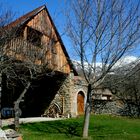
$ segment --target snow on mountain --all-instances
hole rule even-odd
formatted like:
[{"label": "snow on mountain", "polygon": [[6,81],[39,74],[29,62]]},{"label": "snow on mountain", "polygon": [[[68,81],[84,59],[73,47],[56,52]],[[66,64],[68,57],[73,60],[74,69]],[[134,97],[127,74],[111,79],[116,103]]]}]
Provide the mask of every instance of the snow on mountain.
[{"label": "snow on mountain", "polygon": [[122,57],[114,66],[114,68],[125,66],[131,64],[129,63],[133,63],[137,61],[139,59],[137,57],[133,56],[124,56],[126,57]]},{"label": "snow on mountain", "polygon": [[[133,67],[139,62],[140,62],[138,58],[134,56],[126,56],[124,57],[123,57],[114,65],[112,69],[115,69],[124,67],[128,66],[127,67],[131,64],[131,67]],[[80,61],[72,60],[74,61],[72,61],[77,71],[81,71],[82,68],[81,65]],[[96,65],[96,72],[97,70],[100,74],[102,67],[102,63],[101,62],[97,62]],[[87,70],[88,71],[90,67],[90,64],[86,63],[84,65],[85,70]],[[92,67],[93,69],[93,66]]]}]

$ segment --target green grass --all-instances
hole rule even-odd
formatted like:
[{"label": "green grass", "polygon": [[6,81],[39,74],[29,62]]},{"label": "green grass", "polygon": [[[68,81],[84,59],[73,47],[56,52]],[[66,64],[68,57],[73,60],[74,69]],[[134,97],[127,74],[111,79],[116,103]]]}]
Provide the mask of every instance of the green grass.
[{"label": "green grass", "polygon": [[[140,119],[132,119],[121,117],[110,116],[104,115],[93,115],[90,120],[89,135],[89,140],[140,140]],[[23,140],[71,140],[83,140],[81,137],[82,133],[83,119],[83,117],[79,117],[79,118],[63,120],[55,121],[44,122],[28,124],[22,124],[20,127],[20,131],[23,135]]]}]

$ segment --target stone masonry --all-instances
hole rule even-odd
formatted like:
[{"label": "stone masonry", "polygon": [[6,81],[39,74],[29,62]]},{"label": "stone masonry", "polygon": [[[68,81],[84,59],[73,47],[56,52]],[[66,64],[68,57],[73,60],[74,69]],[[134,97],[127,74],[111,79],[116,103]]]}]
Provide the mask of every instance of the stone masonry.
[{"label": "stone masonry", "polygon": [[74,74],[72,73],[70,73],[61,86],[59,90],[55,96],[55,97],[51,104],[56,106],[58,109],[58,114],[61,115],[65,117],[76,117],[78,115],[77,108],[77,96],[79,92],[82,92],[84,95],[84,104],[86,101],[86,87],[82,81],[79,76],[74,76]]}]

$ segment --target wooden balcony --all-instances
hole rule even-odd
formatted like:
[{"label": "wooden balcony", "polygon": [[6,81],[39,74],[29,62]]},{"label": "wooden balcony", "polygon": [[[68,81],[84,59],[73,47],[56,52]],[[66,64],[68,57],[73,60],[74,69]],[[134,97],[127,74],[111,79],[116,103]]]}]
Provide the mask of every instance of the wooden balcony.
[{"label": "wooden balcony", "polygon": [[54,49],[51,48],[46,45],[34,45],[28,41],[18,37],[19,38],[15,38],[6,43],[5,48],[4,46],[4,51],[7,56],[14,59],[27,62],[38,65],[46,65],[48,69],[65,73],[69,73],[70,71],[70,67],[68,64],[67,59],[66,59],[64,54],[62,54],[62,51],[58,48],[60,48],[59,45],[61,45],[56,43],[55,46],[52,46],[55,48],[55,52],[54,53]]}]

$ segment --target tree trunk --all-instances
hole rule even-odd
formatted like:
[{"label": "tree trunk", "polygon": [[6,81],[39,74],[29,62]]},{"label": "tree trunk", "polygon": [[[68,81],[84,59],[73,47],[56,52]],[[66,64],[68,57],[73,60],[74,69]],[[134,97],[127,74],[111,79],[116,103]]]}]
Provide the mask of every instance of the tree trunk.
[{"label": "tree trunk", "polygon": [[2,93],[2,74],[0,72],[0,129],[2,126],[2,122],[1,113],[1,108],[2,110],[1,106],[2,107],[1,103]]},{"label": "tree trunk", "polygon": [[19,110],[19,102],[16,101],[14,107],[15,115],[14,122],[15,126],[15,130],[18,131],[19,127],[19,119],[20,115]]},{"label": "tree trunk", "polygon": [[83,138],[87,138],[88,136],[89,122],[90,118],[91,106],[91,84],[88,85],[87,98],[85,110],[84,122],[83,131]]},{"label": "tree trunk", "polygon": [[29,81],[27,85],[25,88],[17,100],[17,102],[16,100],[14,106],[15,116],[14,120],[15,119],[14,121],[15,123],[15,130],[18,131],[19,129],[19,122],[20,114],[20,110],[19,105],[22,100],[22,99],[29,88],[31,84]]}]

